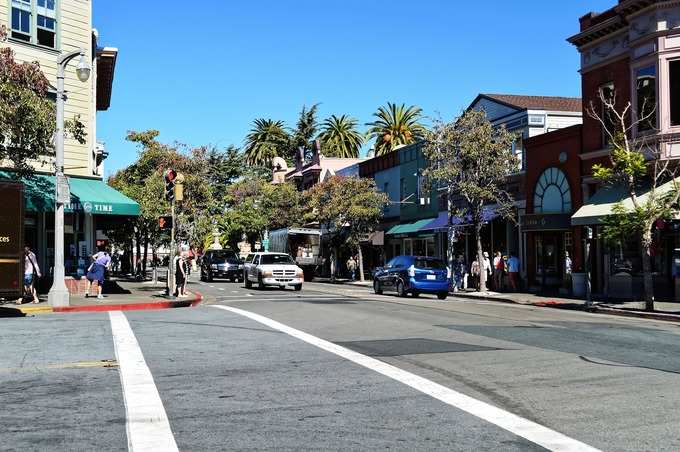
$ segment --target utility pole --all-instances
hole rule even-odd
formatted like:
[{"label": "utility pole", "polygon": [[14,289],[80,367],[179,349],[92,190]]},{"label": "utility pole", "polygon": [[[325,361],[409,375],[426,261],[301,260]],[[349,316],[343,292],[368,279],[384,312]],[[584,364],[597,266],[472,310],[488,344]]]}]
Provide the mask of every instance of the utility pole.
[{"label": "utility pole", "polygon": [[177,176],[177,171],[170,169],[165,172],[165,199],[170,202],[172,222],[171,233],[168,267],[166,282],[166,296],[174,297],[175,282],[174,273],[175,243],[175,187]]},{"label": "utility pole", "polygon": [[590,254],[590,242],[593,236],[592,227],[586,227],[585,252],[585,259],[586,281],[586,308],[587,310],[592,308],[591,281]]}]

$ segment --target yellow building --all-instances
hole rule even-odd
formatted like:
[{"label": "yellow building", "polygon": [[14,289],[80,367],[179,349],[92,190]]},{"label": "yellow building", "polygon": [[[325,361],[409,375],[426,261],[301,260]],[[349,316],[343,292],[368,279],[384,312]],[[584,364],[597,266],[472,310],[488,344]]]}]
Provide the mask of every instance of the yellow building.
[{"label": "yellow building", "polygon": [[[103,162],[107,155],[103,144],[97,142],[97,112],[109,109],[118,49],[100,45],[98,33],[92,26],[92,0],[0,0],[0,28],[4,28],[7,37],[0,47],[10,46],[16,61],[38,62],[51,85],[56,86],[58,56],[82,48],[93,67],[89,81],[82,82],[77,78],[75,70],[77,59],[67,66],[65,82],[66,99],[64,112],[66,120],[78,115],[87,135],[85,143],[81,144],[67,135],[64,150],[64,172],[69,178],[72,203],[65,205],[65,262],[67,274],[80,275],[88,264],[88,255],[93,252],[98,242],[105,239],[104,231],[124,216],[138,215],[139,205],[117,192],[103,182]],[[53,265],[54,247],[54,162],[50,160],[33,164],[38,176],[34,181],[24,180],[26,210],[24,240],[35,248],[47,274]],[[0,163],[0,178],[11,172],[11,167]],[[50,93],[56,101],[56,88]]]}]

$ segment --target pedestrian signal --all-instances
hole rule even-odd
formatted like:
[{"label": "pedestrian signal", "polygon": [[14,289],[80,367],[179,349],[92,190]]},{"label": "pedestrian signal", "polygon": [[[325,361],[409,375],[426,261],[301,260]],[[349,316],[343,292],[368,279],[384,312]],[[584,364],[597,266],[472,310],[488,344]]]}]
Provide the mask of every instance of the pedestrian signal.
[{"label": "pedestrian signal", "polygon": [[165,173],[164,178],[165,176],[165,199],[170,202],[173,202],[175,199],[175,185],[177,176],[177,172],[172,169],[168,169]]}]

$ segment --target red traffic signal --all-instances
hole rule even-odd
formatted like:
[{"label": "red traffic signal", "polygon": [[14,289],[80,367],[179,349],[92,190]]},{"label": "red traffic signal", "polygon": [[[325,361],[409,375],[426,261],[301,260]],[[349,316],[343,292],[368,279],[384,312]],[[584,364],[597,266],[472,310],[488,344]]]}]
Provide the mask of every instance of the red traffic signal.
[{"label": "red traffic signal", "polygon": [[172,229],[172,216],[161,216],[158,221],[159,227],[162,230],[168,229]]},{"label": "red traffic signal", "polygon": [[165,173],[165,180],[167,183],[174,182],[177,176],[177,172],[173,169],[168,169]]}]

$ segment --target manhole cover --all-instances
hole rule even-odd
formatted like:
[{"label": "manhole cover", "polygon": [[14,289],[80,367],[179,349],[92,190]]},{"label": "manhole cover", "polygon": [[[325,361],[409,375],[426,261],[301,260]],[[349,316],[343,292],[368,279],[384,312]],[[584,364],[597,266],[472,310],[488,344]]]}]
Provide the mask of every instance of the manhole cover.
[{"label": "manhole cover", "polygon": [[379,357],[437,353],[471,352],[501,350],[502,349],[476,345],[420,338],[408,338],[406,339],[378,340],[368,341],[335,342],[337,344],[368,356]]}]

